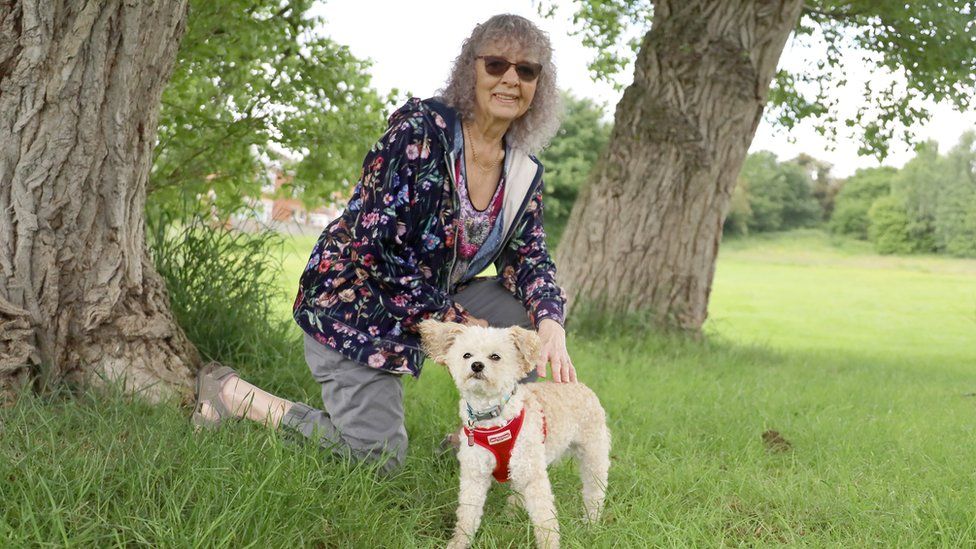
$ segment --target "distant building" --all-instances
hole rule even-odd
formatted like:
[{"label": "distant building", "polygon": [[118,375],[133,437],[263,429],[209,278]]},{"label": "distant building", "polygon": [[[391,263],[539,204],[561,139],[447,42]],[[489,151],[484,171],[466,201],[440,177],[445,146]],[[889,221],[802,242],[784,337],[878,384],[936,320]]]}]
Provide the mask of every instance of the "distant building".
[{"label": "distant building", "polygon": [[334,204],[321,205],[309,211],[301,200],[293,197],[283,196],[282,187],[286,185],[293,179],[293,175],[283,172],[279,166],[271,166],[268,171],[269,184],[262,187],[262,193],[260,199],[246,199],[247,209],[233,217],[235,225],[246,230],[252,223],[290,233],[318,233],[342,213]]}]

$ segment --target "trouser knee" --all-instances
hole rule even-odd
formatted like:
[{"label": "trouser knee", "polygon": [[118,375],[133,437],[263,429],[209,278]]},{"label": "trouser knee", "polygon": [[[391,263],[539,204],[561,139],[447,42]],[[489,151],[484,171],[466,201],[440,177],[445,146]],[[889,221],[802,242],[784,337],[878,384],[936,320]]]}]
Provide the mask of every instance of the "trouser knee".
[{"label": "trouser knee", "polygon": [[408,440],[405,429],[402,429],[388,436],[377,437],[373,440],[365,440],[357,438],[345,438],[345,441],[354,457],[365,462],[377,464],[381,472],[388,474],[402,469],[405,464],[408,444]]}]

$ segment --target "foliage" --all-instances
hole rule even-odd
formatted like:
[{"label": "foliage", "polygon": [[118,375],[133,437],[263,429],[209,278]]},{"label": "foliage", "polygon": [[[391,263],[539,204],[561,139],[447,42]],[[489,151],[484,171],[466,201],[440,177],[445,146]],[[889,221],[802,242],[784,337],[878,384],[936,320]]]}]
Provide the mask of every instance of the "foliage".
[{"label": "foliage", "polygon": [[205,359],[234,364],[245,363],[254,366],[273,366],[283,344],[289,340],[285,333],[289,326],[282,323],[275,308],[279,294],[273,291],[277,272],[281,269],[276,249],[280,248],[281,237],[269,230],[252,234],[229,229],[197,217],[189,218],[183,226],[164,216],[152,216],[153,222],[148,231],[148,244],[156,269],[165,280],[173,312],[178,322]]},{"label": "foliage", "polygon": [[909,254],[925,250],[919,242],[914,239],[911,229],[911,220],[904,199],[896,195],[886,195],[876,200],[869,209],[868,215],[870,224],[868,229],[869,237],[878,252],[884,254]]},{"label": "foliage", "polygon": [[546,229],[551,247],[555,245],[565,225],[579,190],[585,183],[598,157],[608,142],[611,125],[602,119],[603,109],[589,99],[579,99],[565,91],[562,96],[565,111],[559,131],[539,158],[545,167],[545,181],[547,194],[545,198]]},{"label": "foliage", "polygon": [[976,151],[974,147],[976,133],[970,132],[945,156],[940,155],[936,144],[930,141],[919,146],[915,157],[900,170],[880,168],[859,171],[846,182],[837,197],[837,206],[829,225],[833,232],[871,240],[881,253],[943,253],[963,257],[976,257]]},{"label": "foliage", "polygon": [[[321,19],[307,15],[313,0],[299,0],[283,3],[276,0],[231,0],[216,2],[194,0],[172,78],[164,93],[154,162],[149,181],[149,204],[171,216],[192,205],[196,214],[214,207],[221,215],[239,206],[243,196],[259,196],[261,184],[269,183],[261,163],[280,162],[294,178],[288,190],[310,202],[326,196],[344,182],[356,180],[361,158],[383,127],[383,102],[369,86],[368,63],[354,58],[346,47],[318,35]],[[197,200],[215,190],[216,204]]]},{"label": "foliage", "polygon": [[833,233],[851,236],[864,240],[868,240],[868,212],[875,200],[890,193],[893,179],[897,173],[896,169],[888,167],[861,169],[845,181],[836,196],[835,207],[829,222],[829,228]]},{"label": "foliage", "polygon": [[[805,119],[812,119],[821,133],[835,135],[841,126],[858,131],[862,144],[859,152],[884,158],[899,126],[906,128],[929,117],[927,110],[919,106],[921,99],[952,102],[959,110],[968,109],[976,93],[976,4],[971,0],[923,0],[907,3],[902,0],[813,0],[805,3],[803,14],[793,36],[796,51],[815,52],[819,57],[808,59],[803,69],[795,72],[781,70],[775,78],[769,96],[771,118],[789,128]],[[652,0],[575,0],[574,23],[585,44],[596,52],[589,69],[608,82],[635,56],[641,41],[632,39],[623,44],[633,29],[639,36],[649,32],[654,14]],[[830,93],[834,88],[846,84],[852,72],[865,70],[865,66],[874,71],[901,77],[868,81],[863,89],[861,105],[850,119],[840,120],[836,117],[838,98]],[[539,11],[547,16],[556,13],[553,0],[538,0]],[[863,54],[863,61],[844,64],[845,55],[852,52]],[[906,130],[905,139],[910,141],[912,136]]]},{"label": "foliage", "polygon": [[792,162],[802,167],[807,173],[813,183],[811,188],[812,194],[819,204],[822,212],[822,220],[826,221],[832,215],[835,205],[836,196],[840,188],[840,184],[832,175],[832,164],[801,152]]},{"label": "foliage", "polygon": [[976,257],[976,132],[969,132],[963,136],[960,142],[943,160],[944,172],[947,176],[936,206],[935,217],[935,235],[936,246],[947,254],[962,257]]},{"label": "foliage", "polygon": [[733,208],[726,220],[725,230],[736,233],[777,231],[813,225],[820,221],[821,215],[820,206],[812,194],[812,182],[806,170],[794,162],[778,162],[773,153],[762,151],[748,156],[740,173],[737,187],[741,187],[740,196],[733,195]]},{"label": "foliage", "polygon": [[920,145],[917,149],[915,157],[900,170],[892,185],[892,193],[902,201],[908,217],[908,225],[906,229],[909,233],[909,237],[915,244],[915,252],[936,252],[934,235],[935,229],[935,220],[939,199],[946,181],[942,160],[936,142],[928,142]]},{"label": "foliage", "polygon": [[749,233],[749,223],[753,216],[753,212],[750,205],[749,184],[747,181],[740,179],[736,185],[731,198],[729,211],[724,222],[723,233],[731,235],[745,235]]},{"label": "foliage", "polygon": [[940,155],[936,143],[927,143],[919,148],[916,157],[906,164],[893,185],[893,193],[903,198],[910,220],[910,231],[920,251],[933,251],[962,256],[976,256],[976,245],[974,241],[974,227],[976,220],[976,154],[972,146],[976,135],[969,131],[947,155]]}]

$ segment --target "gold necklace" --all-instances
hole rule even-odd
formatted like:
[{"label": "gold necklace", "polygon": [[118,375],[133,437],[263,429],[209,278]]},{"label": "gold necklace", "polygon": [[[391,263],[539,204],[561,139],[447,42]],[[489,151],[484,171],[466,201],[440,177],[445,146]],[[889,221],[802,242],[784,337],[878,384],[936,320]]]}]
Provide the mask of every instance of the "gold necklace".
[{"label": "gold necklace", "polygon": [[496,154],[494,160],[486,167],[479,162],[475,145],[473,139],[471,138],[470,131],[466,124],[462,123],[463,128],[471,149],[474,163],[483,172],[487,174],[496,167],[500,160],[499,156]]}]

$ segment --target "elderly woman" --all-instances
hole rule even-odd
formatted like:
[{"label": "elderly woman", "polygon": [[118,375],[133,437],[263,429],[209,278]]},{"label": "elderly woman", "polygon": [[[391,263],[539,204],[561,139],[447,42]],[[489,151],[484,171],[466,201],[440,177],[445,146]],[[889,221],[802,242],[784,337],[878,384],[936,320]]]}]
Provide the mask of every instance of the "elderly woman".
[{"label": "elderly woman", "polygon": [[[227,418],[243,417],[294,430],[330,448],[364,459],[380,459],[388,471],[402,464],[407,447],[401,374],[419,376],[424,358],[416,325],[428,318],[478,325],[536,327],[543,344],[534,379],[551,363],[554,382],[574,382],[577,376],[567,352],[563,324],[564,297],[555,282],[555,268],[547,250],[542,222],[543,168],[532,154],[543,147],[558,128],[558,100],[551,46],[546,34],[522,16],[498,15],[477,26],[465,42],[441,97],[426,100],[412,99],[390,116],[388,129],[364,159],[362,175],[343,215],[326,228],[313,249],[294,305],[294,317],[305,333],[305,357],[313,376],[321,385],[325,412],[276,397],[240,379],[229,367],[208,367],[200,373],[195,424],[212,426]],[[494,264],[499,277],[475,276]]]}]

